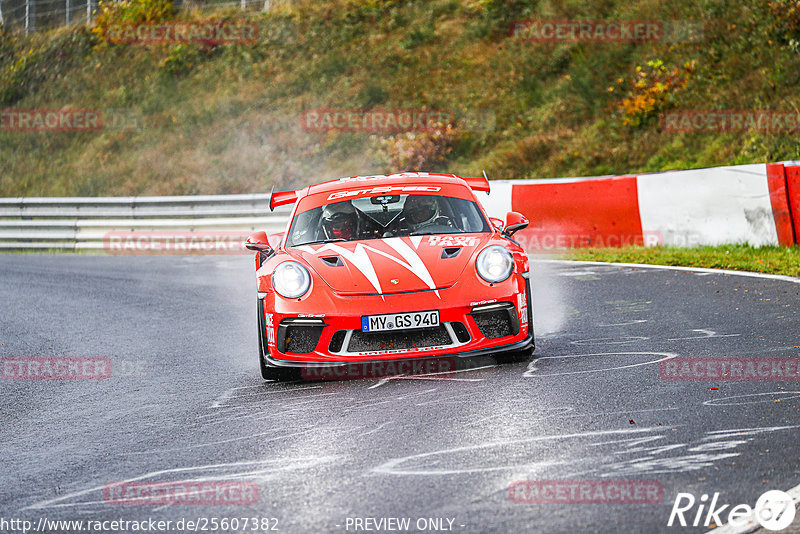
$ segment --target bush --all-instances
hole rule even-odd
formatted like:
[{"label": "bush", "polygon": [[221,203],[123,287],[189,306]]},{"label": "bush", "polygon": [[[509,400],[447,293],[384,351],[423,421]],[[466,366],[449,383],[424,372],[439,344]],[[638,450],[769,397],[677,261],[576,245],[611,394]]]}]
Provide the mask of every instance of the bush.
[{"label": "bush", "polygon": [[82,58],[91,46],[89,34],[82,28],[61,30],[48,40],[32,45],[10,40],[11,46],[0,47],[0,105],[10,105],[42,88],[42,82],[46,80],[56,80],[72,64],[73,60]]},{"label": "bush", "polygon": [[531,17],[535,15],[538,3],[536,0],[478,0],[476,3],[478,19],[469,29],[470,34],[477,37],[487,37],[495,39],[504,37],[510,34],[513,23]]},{"label": "bush", "polygon": [[406,132],[381,141],[380,148],[388,160],[393,172],[419,170],[430,170],[445,162],[459,136],[458,132],[452,125],[439,123],[428,132]]},{"label": "bush", "polygon": [[435,35],[435,27],[432,20],[423,25],[417,26],[409,30],[404,38],[400,42],[400,46],[404,49],[409,50],[421,45],[433,39]]},{"label": "bush", "polygon": [[[623,115],[622,125],[637,127],[644,125],[672,104],[674,100],[674,94],[685,87],[695,67],[694,61],[686,63],[681,67],[667,68],[661,60],[651,60],[646,63],[646,67],[637,66],[633,82],[627,82],[623,79],[618,80],[623,91],[627,84],[629,88],[627,94],[617,108]],[[608,92],[615,92],[617,88],[611,87]]]},{"label": "bush", "polygon": [[24,96],[24,88],[31,73],[39,58],[39,50],[30,49],[24,50],[9,64],[4,68],[0,80],[0,104],[12,104]]},{"label": "bush", "polygon": [[144,23],[153,23],[171,19],[176,14],[176,9],[171,0],[123,0],[119,1],[109,0],[101,0],[96,11],[95,24],[91,32],[101,40],[107,42],[111,41],[110,29]]},{"label": "bush", "polygon": [[199,57],[199,52],[193,46],[184,44],[178,44],[172,48],[168,56],[161,61],[160,66],[165,72],[175,76],[179,76],[187,73],[197,64]]},{"label": "bush", "polygon": [[796,52],[800,51],[800,0],[771,0],[768,5],[770,13],[772,17],[772,29],[778,41],[787,45],[791,49]]}]

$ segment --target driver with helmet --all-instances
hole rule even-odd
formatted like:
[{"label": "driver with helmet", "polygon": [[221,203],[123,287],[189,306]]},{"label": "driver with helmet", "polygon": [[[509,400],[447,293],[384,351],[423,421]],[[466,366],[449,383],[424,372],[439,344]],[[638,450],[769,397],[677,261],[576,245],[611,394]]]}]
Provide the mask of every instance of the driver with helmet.
[{"label": "driver with helmet", "polygon": [[354,239],[358,234],[358,215],[350,200],[325,206],[322,213],[321,224],[325,239],[350,240]]},{"label": "driver with helmet", "polygon": [[435,196],[423,195],[409,195],[406,200],[402,212],[403,215],[401,224],[410,232],[414,232],[424,227],[436,224],[449,224],[446,217],[442,216],[438,200]]}]

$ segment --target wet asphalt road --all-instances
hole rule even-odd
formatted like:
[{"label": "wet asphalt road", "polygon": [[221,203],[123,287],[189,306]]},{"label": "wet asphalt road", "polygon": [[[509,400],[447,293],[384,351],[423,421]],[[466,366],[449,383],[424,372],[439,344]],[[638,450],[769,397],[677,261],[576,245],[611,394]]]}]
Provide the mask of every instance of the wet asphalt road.
[{"label": "wet asphalt road", "polygon": [[[719,494],[721,502],[753,504],[766,489],[787,490],[800,484],[800,382],[795,380],[673,381],[661,377],[659,361],[690,357],[800,358],[800,284],[761,278],[576,263],[534,262],[533,286],[537,348],[532,363],[496,366],[491,358],[474,361],[455,374],[330,382],[266,383],[257,372],[254,279],[250,257],[141,257],[0,255],[0,356],[82,356],[110,358],[113,373],[106,380],[0,380],[0,518],[38,520],[196,520],[202,518],[275,518],[266,525],[280,532],[384,532],[364,519],[408,518],[411,531],[502,532],[705,532],[708,528],[666,527],[677,493]],[[214,480],[255,483],[259,498],[250,504],[182,505],[120,505],[104,501],[106,484],[133,480],[147,482]],[[651,481],[663,487],[661,502],[644,504],[518,504],[509,499],[509,484],[522,480]],[[241,524],[218,532],[253,532],[251,523]]]}]

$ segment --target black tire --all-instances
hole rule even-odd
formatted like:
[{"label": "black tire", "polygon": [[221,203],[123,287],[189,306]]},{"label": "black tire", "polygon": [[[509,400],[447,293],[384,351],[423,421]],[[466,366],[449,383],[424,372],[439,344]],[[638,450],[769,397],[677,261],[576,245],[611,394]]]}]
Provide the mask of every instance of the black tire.
[{"label": "black tire", "polygon": [[519,363],[523,363],[527,362],[532,358],[533,348],[523,350],[505,353],[496,356],[497,362],[502,364]]},{"label": "black tire", "polygon": [[259,350],[258,354],[259,366],[263,380],[273,380],[277,381],[288,380],[293,378],[292,370],[268,365],[266,361],[265,330],[264,318],[262,302],[259,300],[257,304]]},{"label": "black tire", "polygon": [[[498,363],[527,363],[532,358],[535,347],[535,340],[532,338],[530,347],[524,350],[505,353],[499,355],[495,358]],[[532,336],[534,336],[533,328],[531,325],[530,331]]]}]

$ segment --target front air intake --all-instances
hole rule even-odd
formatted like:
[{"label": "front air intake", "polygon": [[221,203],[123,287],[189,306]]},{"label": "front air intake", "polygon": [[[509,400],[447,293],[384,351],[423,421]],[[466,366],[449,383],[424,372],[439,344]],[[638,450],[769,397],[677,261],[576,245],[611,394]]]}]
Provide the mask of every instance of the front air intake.
[{"label": "front air intake", "polygon": [[483,336],[490,339],[516,335],[520,333],[520,326],[518,316],[515,308],[512,303],[504,302],[479,306],[474,307],[470,313]]},{"label": "front air intake", "polygon": [[435,327],[416,330],[406,330],[379,332],[363,332],[359,330],[353,330],[347,348],[348,352],[387,351],[405,349],[410,349],[452,345],[453,342],[444,325]]},{"label": "front air intake", "polygon": [[277,347],[280,352],[285,353],[309,353],[314,351],[318,343],[323,330],[326,325],[322,319],[306,319],[298,318],[296,319],[283,319],[279,325],[277,336]]},{"label": "front air intake", "polygon": [[339,330],[334,333],[329,344],[329,351],[335,353],[339,353],[342,349],[343,345],[347,331],[345,330]]}]

